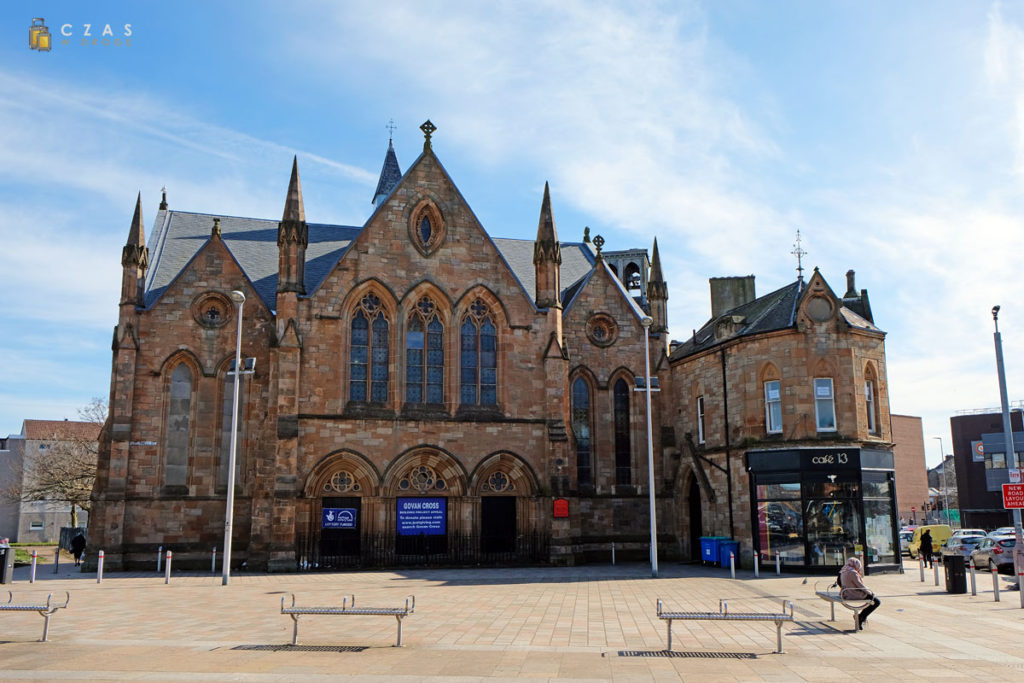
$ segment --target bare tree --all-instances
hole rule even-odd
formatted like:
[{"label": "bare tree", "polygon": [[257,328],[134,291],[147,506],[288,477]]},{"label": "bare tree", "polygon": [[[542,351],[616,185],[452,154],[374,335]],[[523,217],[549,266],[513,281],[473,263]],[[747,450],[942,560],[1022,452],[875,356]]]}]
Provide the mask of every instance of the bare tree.
[{"label": "bare tree", "polygon": [[90,511],[90,500],[97,467],[98,434],[107,418],[107,405],[103,399],[94,398],[88,405],[78,411],[81,422],[60,424],[55,427],[47,440],[49,446],[44,455],[25,456],[20,464],[12,463],[15,469],[21,469],[14,478],[16,484],[2,494],[5,498],[22,502],[43,501],[70,505],[71,527],[78,527],[78,510]]}]

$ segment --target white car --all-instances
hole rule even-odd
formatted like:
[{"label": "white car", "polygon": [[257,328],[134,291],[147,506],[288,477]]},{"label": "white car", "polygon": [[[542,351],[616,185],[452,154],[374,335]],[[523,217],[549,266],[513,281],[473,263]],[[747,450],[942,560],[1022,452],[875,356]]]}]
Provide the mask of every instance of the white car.
[{"label": "white car", "polygon": [[987,532],[982,529],[960,529],[955,531],[952,535],[951,539],[956,539],[960,537],[967,536],[986,536]]},{"label": "white car", "polygon": [[998,536],[1015,536],[1015,527],[1011,526],[1004,526],[996,529],[990,532],[986,535],[991,538]]}]

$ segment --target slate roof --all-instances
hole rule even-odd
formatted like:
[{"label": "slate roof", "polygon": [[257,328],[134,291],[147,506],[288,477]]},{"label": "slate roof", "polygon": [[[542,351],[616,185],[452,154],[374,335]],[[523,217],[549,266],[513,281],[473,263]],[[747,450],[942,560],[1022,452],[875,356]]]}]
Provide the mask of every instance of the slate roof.
[{"label": "slate roof", "polygon": [[[795,327],[797,303],[805,285],[802,280],[798,280],[772,292],[729,310],[711,319],[698,329],[692,338],[675,347],[670,356],[671,360],[681,359],[737,338]],[[850,326],[875,331],[881,330],[857,313],[843,305],[840,309],[840,314]],[[719,323],[729,318],[741,321],[737,330],[727,338],[716,339],[714,332]]]},{"label": "slate roof", "polygon": [[[278,274],[277,221],[166,210],[160,210],[157,215],[151,240],[150,266],[147,276],[145,302],[147,308],[153,304],[209,240],[214,217],[219,218],[223,240],[265,305],[271,310],[276,310],[276,293]],[[360,231],[360,227],[308,223],[309,243],[306,250],[305,287],[309,295],[316,290]]]},{"label": "slate roof", "polygon": [[[214,217],[219,218],[223,240],[265,305],[271,310],[276,310],[278,254],[277,239],[278,221],[167,210],[160,210],[157,215],[150,244],[150,266],[147,276],[145,302],[147,308],[154,304],[210,238]],[[306,250],[305,285],[307,296],[315,292],[362,229],[361,227],[308,223],[309,243]],[[519,239],[492,239],[495,245],[532,301],[535,297],[535,268],[533,262],[534,241]],[[563,290],[563,303],[568,294],[592,269],[594,261],[593,252],[582,243],[562,243],[561,283],[569,283]]]},{"label": "slate roof", "polygon": [[382,196],[387,197],[402,178],[402,174],[398,163],[396,154],[391,140],[389,140],[389,146],[387,151],[377,187],[372,199],[371,203],[376,204],[378,197]]}]

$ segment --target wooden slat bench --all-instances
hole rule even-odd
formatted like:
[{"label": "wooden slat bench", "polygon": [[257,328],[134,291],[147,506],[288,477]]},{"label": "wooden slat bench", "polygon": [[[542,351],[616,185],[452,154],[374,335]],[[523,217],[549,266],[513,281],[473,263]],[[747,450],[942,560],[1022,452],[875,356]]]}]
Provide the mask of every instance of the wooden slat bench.
[{"label": "wooden slat bench", "polygon": [[48,630],[50,618],[57,610],[68,607],[70,599],[69,593],[66,592],[66,600],[64,604],[52,603],[52,592],[47,596],[45,605],[40,602],[34,603],[15,603],[13,600],[13,592],[9,591],[9,599],[8,603],[0,603],[0,611],[10,611],[21,612],[32,611],[37,612],[44,617],[44,621],[43,632],[41,642],[46,642],[48,639]]},{"label": "wooden slat bench", "polygon": [[402,647],[402,619],[415,611],[415,597],[411,595],[406,597],[404,607],[390,608],[356,607],[355,595],[345,596],[341,607],[333,606],[318,606],[300,607],[296,605],[295,595],[292,594],[291,606],[287,606],[282,596],[281,613],[291,616],[294,622],[293,633],[293,645],[297,645],[299,616],[304,615],[361,615],[394,616],[397,620],[397,636],[396,647]]},{"label": "wooden slat bench", "polygon": [[[777,646],[776,653],[783,654],[782,633],[782,626],[784,622],[790,622],[794,621],[792,602],[783,601],[783,609],[781,613],[757,613],[729,612],[726,600],[720,600],[719,612],[669,612],[664,610],[662,601],[657,599],[657,616],[668,622],[667,632],[668,650],[672,651],[672,621],[677,620],[743,621],[749,622],[762,621],[770,621],[775,623],[777,630]],[[787,604],[789,608],[789,613],[785,613]]]}]

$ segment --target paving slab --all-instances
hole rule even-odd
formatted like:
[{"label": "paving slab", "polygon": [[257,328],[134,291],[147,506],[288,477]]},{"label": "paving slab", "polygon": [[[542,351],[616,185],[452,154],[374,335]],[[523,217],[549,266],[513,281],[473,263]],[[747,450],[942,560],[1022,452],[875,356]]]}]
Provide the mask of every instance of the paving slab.
[{"label": "paving slab", "polygon": [[[978,576],[978,596],[949,594],[935,587],[930,571],[922,584],[917,570],[866,578],[883,602],[864,631],[854,633],[851,613],[839,606],[835,622],[829,622],[829,605],[814,596],[815,585],[828,585],[833,577],[741,572],[732,580],[727,570],[697,565],[665,564],[654,579],[645,564],[562,568],[430,569],[288,574],[235,574],[227,587],[216,574],[174,571],[169,585],[155,572],[106,572],[102,583],[69,565],[40,567],[36,583],[29,583],[29,567],[16,568],[11,588],[17,601],[71,594],[70,607],[52,616],[48,643],[39,642],[43,621],[37,613],[0,612],[0,680],[174,681],[466,681],[489,680],[653,681],[672,680],[714,681],[931,680],[958,677],[1009,680],[1024,676],[1024,611],[1008,577],[1002,577],[1002,602],[994,603],[990,576]],[[783,626],[785,654],[775,654],[775,626],[770,622],[676,622],[673,629],[674,652],[666,652],[666,625],[654,613],[658,598],[672,611],[717,611],[720,598],[728,601],[730,611],[777,612],[786,600],[794,603],[796,622]],[[356,594],[359,606],[399,606],[410,593],[416,597],[416,610],[403,621],[403,648],[394,647],[398,622],[391,616],[301,616],[298,647],[291,647],[292,619],[280,613],[281,599],[295,593],[299,605],[341,605],[342,596]]]}]

